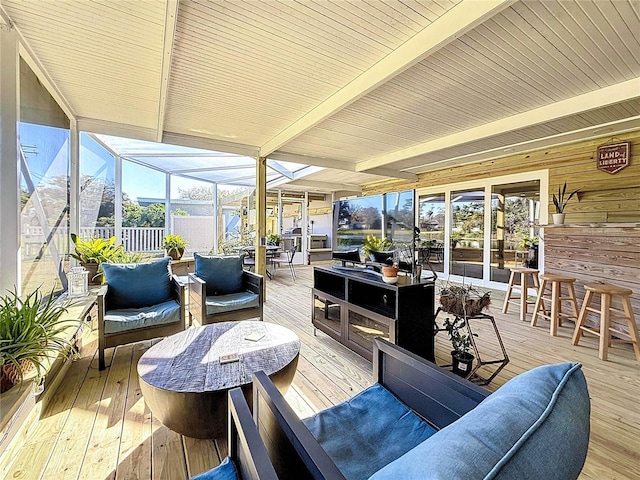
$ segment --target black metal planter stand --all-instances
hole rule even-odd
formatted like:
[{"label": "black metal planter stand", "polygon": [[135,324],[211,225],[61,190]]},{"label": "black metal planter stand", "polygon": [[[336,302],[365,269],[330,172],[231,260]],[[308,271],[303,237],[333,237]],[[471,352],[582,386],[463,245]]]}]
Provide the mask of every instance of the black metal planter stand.
[{"label": "black metal planter stand", "polygon": [[[494,317],[486,314],[475,315],[460,317],[453,315],[456,320],[463,319],[466,328],[470,337],[473,352],[476,360],[475,365],[466,376],[465,378],[481,385],[488,385],[509,362],[508,356],[496,324]],[[475,320],[489,320],[492,324],[495,335],[502,352],[502,358],[487,360],[483,360],[478,349],[471,325]],[[482,377],[477,373],[479,369],[487,365],[498,365],[497,369],[487,378]],[[442,311],[444,312],[440,307],[436,312],[436,317]],[[445,329],[437,328],[436,333]],[[451,365],[443,365],[446,367]]]}]

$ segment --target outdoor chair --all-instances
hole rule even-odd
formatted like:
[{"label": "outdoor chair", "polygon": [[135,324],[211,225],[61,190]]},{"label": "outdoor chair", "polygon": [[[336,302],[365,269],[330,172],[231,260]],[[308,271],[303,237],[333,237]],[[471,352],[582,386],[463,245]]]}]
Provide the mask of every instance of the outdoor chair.
[{"label": "outdoor chair", "polygon": [[279,265],[288,265],[291,275],[292,279],[295,280],[296,278],[295,267],[294,269],[293,261],[297,250],[296,246],[292,246],[291,248],[285,251],[285,256],[275,257],[271,259],[271,263],[276,266]]},{"label": "outdoor chair", "polygon": [[171,274],[170,265],[171,257],[166,257],[148,263],[115,264],[103,263],[102,267],[106,283],[100,288],[97,299],[98,311],[98,330],[99,370],[105,370],[105,349],[135,342],[171,335],[185,329],[186,309],[185,285],[179,282],[178,277]]},{"label": "outdoor chair", "polygon": [[485,390],[389,342],[376,337],[374,341],[373,360],[374,385],[346,401],[301,421],[263,371],[254,374],[253,391],[254,419],[280,478],[407,480],[430,478],[473,479],[480,478],[513,479],[517,478],[573,480],[579,477],[587,454],[590,428],[590,401],[586,383],[580,364],[568,363],[541,366],[516,376],[492,394]]},{"label": "outdoor chair", "polygon": [[248,405],[241,388],[235,388],[228,392],[229,419],[228,442],[228,456],[222,461],[220,465],[210,470],[192,477],[192,480],[279,480],[270,460],[265,446],[258,432]]},{"label": "outdoor chair", "polygon": [[218,322],[256,318],[263,319],[263,276],[243,269],[243,255],[217,256],[205,256],[194,253],[195,273],[189,274],[190,325],[194,318],[202,325]]}]

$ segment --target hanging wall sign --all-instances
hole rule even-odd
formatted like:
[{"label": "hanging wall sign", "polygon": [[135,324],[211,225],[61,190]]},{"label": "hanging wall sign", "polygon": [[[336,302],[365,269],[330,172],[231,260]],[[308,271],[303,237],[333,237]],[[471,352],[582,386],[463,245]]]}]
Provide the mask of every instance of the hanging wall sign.
[{"label": "hanging wall sign", "polygon": [[623,142],[619,143],[599,146],[597,150],[597,168],[612,174],[616,173],[624,168],[629,164],[630,152],[630,142]]}]

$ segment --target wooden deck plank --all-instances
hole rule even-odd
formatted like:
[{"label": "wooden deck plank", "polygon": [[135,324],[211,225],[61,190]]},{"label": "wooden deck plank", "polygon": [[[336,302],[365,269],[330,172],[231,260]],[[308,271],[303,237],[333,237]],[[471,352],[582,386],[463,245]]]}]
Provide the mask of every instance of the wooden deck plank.
[{"label": "wooden deck plank", "polygon": [[[0,457],[0,478],[44,478],[42,472],[56,464],[52,457],[62,449],[64,435],[71,427],[87,439],[91,438],[91,448],[100,449],[104,447],[110,457],[114,448],[119,450],[115,479],[185,478],[213,467],[227,454],[227,438],[200,441],[179,436],[153,420],[140,394],[136,369],[137,359],[153,342],[133,344],[133,354],[129,353],[125,388],[115,390],[123,399],[122,418],[112,417],[106,425],[122,423],[122,432],[117,446],[112,445],[110,433],[102,437],[92,432],[93,418],[77,406],[88,403],[95,391],[82,383],[95,381],[90,374],[90,357],[83,357],[72,365],[65,381],[19,450],[11,446],[12,458]],[[487,388],[494,390],[514,376],[539,365],[564,361],[582,362],[592,400],[592,434],[587,462],[580,478],[591,480],[607,478],[626,479],[637,478],[636,465],[640,464],[640,411],[636,400],[640,387],[640,367],[629,345],[615,345],[610,350],[609,362],[599,361],[597,338],[587,336],[576,346],[571,345],[572,323],[560,328],[558,337],[550,337],[548,323],[541,322],[537,328],[520,321],[515,307],[506,315],[501,313],[503,293],[492,294],[490,315],[494,315],[511,361]],[[314,336],[311,321],[311,301],[312,267],[296,266],[297,279],[294,283],[288,275],[278,275],[266,286],[270,290],[265,307],[265,320],[283,325],[295,331],[302,341],[298,369],[287,397],[302,418],[346,399],[372,383],[371,364],[321,332]],[[474,330],[484,360],[501,352],[490,340],[489,322],[475,322]],[[439,364],[449,363],[451,348],[445,332],[436,335],[436,357]],[[62,468],[77,469],[78,461],[62,460],[57,463]],[[96,463],[93,451],[82,460],[88,465]],[[88,356],[95,354],[94,342],[85,344]],[[113,478],[108,468],[93,478]],[[110,400],[106,392],[98,401],[99,405]],[[117,349],[116,357],[126,353],[126,347]],[[116,358],[114,367],[122,360]]]},{"label": "wooden deck plank", "polygon": [[135,344],[130,370],[120,446],[115,479],[139,480],[151,478],[151,437],[152,433],[151,422],[151,413],[144,401],[140,388],[136,368],[138,360],[151,345],[151,341],[146,341]]}]

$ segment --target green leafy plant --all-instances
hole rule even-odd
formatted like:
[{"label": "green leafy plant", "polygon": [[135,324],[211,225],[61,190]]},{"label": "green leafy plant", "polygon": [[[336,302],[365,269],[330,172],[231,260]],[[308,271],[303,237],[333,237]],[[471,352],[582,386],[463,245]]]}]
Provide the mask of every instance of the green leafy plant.
[{"label": "green leafy plant", "polygon": [[165,236],[163,240],[163,248],[167,250],[168,252],[175,249],[184,249],[188,244],[184,239],[184,238],[177,234],[171,234]]},{"label": "green leafy plant", "polygon": [[379,238],[368,234],[362,247],[362,252],[368,257],[371,251],[386,251],[390,250],[393,246],[393,242],[386,238]]},{"label": "green leafy plant", "polygon": [[272,233],[267,235],[267,242],[272,245],[279,245],[282,239],[278,234]]},{"label": "green leafy plant", "polygon": [[55,358],[60,352],[67,354],[71,349],[71,344],[64,332],[71,325],[78,322],[74,320],[60,320],[61,316],[67,311],[67,305],[54,301],[53,290],[44,298],[37,290],[22,299],[14,292],[10,292],[6,295],[0,297],[0,365],[3,388],[23,381],[25,374],[35,366],[38,383],[46,366],[47,357]]},{"label": "green leafy plant", "polygon": [[104,262],[121,263],[126,263],[121,260],[128,258],[123,246],[121,245],[115,245],[116,237],[112,237],[107,240],[102,238],[91,238],[87,240],[83,240],[75,234],[70,234],[75,247],[75,252],[70,255],[83,263],[92,264],[100,264]]},{"label": "green leafy plant", "polygon": [[563,187],[558,187],[558,194],[553,194],[553,202],[556,209],[556,213],[560,214],[563,213],[566,206],[573,196],[577,195],[581,192],[578,188],[567,195],[567,184],[565,180]]},{"label": "green leafy plant", "polygon": [[531,236],[524,234],[521,237],[520,241],[518,244],[518,248],[525,250],[528,250],[531,246],[536,245],[538,244],[539,240],[540,239],[536,236]]},{"label": "green leafy plant", "polygon": [[[447,333],[452,345],[453,351],[461,355],[465,355],[470,353],[471,343],[471,336],[467,332],[464,319],[456,317],[453,321],[449,318],[446,318],[443,325]],[[474,336],[478,336],[475,333]]]}]

